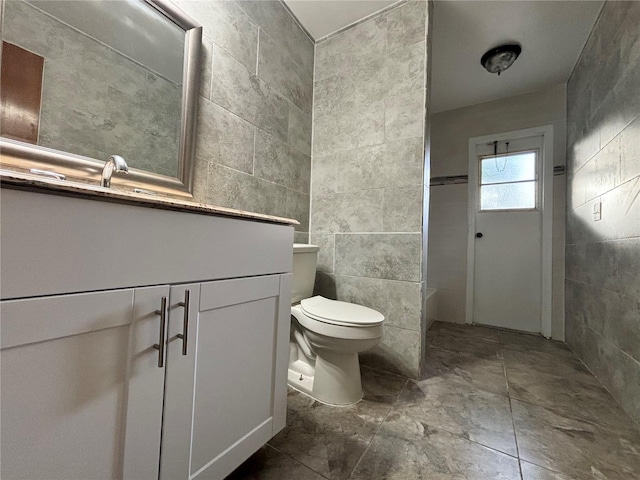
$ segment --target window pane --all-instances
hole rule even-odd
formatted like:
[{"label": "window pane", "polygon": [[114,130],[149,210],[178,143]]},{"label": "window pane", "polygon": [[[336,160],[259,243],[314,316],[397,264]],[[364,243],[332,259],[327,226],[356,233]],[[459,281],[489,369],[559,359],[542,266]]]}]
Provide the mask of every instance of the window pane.
[{"label": "window pane", "polygon": [[481,186],[481,210],[495,210],[518,209],[532,209],[536,207],[536,193],[535,191],[536,181],[508,184],[487,185]]},{"label": "window pane", "polygon": [[536,152],[527,152],[525,153],[484,158],[481,161],[481,184],[494,183],[500,183],[531,180],[535,180],[536,162]]}]

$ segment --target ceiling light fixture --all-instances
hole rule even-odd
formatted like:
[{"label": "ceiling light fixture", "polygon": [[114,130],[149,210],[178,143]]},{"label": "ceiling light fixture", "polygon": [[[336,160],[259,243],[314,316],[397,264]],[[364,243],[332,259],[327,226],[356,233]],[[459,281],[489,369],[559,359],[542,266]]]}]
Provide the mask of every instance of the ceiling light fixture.
[{"label": "ceiling light fixture", "polygon": [[500,75],[502,71],[508,69],[515,61],[521,53],[521,46],[517,44],[504,44],[492,49],[491,49],[484,54],[481,59],[481,63],[486,70],[490,73],[496,73]]}]

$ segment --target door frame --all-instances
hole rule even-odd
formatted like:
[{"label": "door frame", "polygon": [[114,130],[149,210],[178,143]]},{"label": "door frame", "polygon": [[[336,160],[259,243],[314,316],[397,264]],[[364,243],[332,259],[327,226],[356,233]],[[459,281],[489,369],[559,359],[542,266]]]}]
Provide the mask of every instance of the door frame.
[{"label": "door frame", "polygon": [[475,261],[475,223],[478,204],[477,190],[478,176],[478,162],[476,152],[476,146],[496,141],[506,141],[512,139],[543,135],[543,142],[540,180],[542,180],[540,200],[542,249],[541,254],[541,334],[547,338],[551,338],[552,310],[552,241],[553,211],[553,165],[554,133],[552,124],[544,126],[470,138],[469,143],[468,202],[468,237],[467,260],[466,324],[473,324]]}]

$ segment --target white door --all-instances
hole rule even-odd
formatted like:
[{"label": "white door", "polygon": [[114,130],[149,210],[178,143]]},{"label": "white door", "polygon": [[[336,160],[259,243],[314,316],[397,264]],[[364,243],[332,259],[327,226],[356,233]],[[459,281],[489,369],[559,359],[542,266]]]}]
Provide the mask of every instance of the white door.
[{"label": "white door", "polygon": [[476,169],[475,196],[475,221],[473,295],[473,323],[536,333],[541,333],[542,301],[542,177],[543,135],[530,137],[476,145],[475,164],[469,167]]}]

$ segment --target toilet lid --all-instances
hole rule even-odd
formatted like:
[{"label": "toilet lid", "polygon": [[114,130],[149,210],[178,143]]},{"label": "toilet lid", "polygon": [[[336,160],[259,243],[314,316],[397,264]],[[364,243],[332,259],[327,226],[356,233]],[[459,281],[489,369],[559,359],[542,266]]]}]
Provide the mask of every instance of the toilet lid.
[{"label": "toilet lid", "polygon": [[333,324],[349,326],[372,326],[381,324],[384,319],[383,315],[375,310],[360,305],[327,299],[321,296],[315,296],[301,301],[301,306],[304,313],[313,319]]}]

